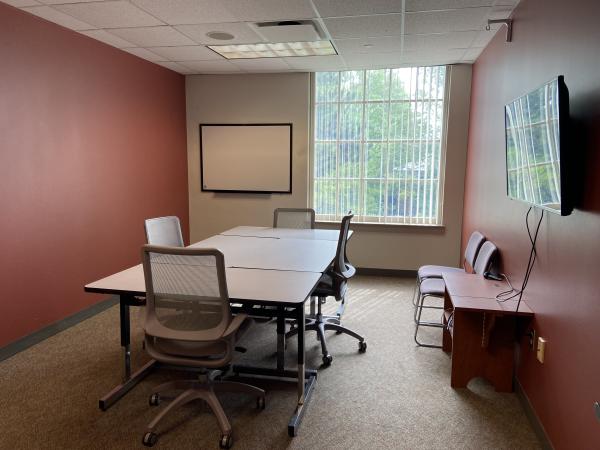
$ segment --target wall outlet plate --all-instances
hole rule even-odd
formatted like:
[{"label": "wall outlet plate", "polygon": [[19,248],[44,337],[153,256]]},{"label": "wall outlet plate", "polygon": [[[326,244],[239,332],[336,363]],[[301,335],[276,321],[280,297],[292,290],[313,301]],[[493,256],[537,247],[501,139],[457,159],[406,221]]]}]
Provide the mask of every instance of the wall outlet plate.
[{"label": "wall outlet plate", "polygon": [[547,343],[546,339],[541,337],[538,337],[537,345],[537,349],[536,356],[538,360],[540,363],[544,363],[546,343]]},{"label": "wall outlet plate", "polygon": [[529,341],[529,347],[532,351],[534,349],[536,340],[536,332],[533,328],[529,330],[527,334]]}]

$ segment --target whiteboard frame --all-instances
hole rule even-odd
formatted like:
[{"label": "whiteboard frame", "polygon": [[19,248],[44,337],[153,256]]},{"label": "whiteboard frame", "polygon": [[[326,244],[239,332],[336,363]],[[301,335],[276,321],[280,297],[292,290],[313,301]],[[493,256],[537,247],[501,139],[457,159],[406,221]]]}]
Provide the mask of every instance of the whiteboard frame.
[{"label": "whiteboard frame", "polygon": [[[292,193],[292,165],[293,153],[292,149],[293,127],[292,123],[216,123],[199,123],[199,130],[200,158],[200,186],[202,192],[231,193],[238,193],[271,194],[275,193],[290,194]],[[223,126],[234,127],[234,126],[247,127],[274,126],[289,127],[289,183],[288,190],[264,190],[242,189],[233,190],[223,189],[213,189],[204,187],[204,165],[203,156],[202,133],[202,126],[211,127]]]}]

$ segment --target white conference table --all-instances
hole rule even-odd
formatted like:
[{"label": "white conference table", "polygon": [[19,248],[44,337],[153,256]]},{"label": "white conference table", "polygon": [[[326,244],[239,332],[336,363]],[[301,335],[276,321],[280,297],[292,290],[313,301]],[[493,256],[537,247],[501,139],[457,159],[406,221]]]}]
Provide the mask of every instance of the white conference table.
[{"label": "white conference table", "polygon": [[[229,236],[241,236],[262,238],[287,239],[323,240],[338,242],[339,236],[339,230],[310,229],[312,230],[301,229],[275,228],[249,226],[238,226],[220,233],[220,235]],[[348,238],[352,236],[353,231],[349,229]]]},{"label": "white conference table", "polygon": [[[315,384],[316,370],[306,369],[304,364],[305,354],[304,334],[305,316],[305,303],[325,270],[335,257],[337,241],[332,239],[334,233],[340,235],[338,230],[292,230],[255,227],[237,227],[196,243],[192,247],[207,248],[218,248],[225,255],[226,275],[229,295],[233,311],[246,312],[251,314],[277,318],[278,351],[276,368],[261,368],[241,366],[234,366],[234,372],[298,379],[298,403],[288,425],[288,433],[291,437],[296,435]],[[133,388],[159,364],[154,359],[135,372],[131,373],[130,323],[129,306],[144,306],[145,282],[141,264],[86,285],[84,290],[88,292],[119,295],[120,305],[121,344],[124,350],[125,377],[123,382],[100,400],[100,408],[105,411]],[[283,357],[285,324],[286,317],[296,319],[299,328],[298,337],[298,366],[296,371],[285,370]],[[263,232],[262,237],[245,234],[235,234],[242,228],[248,233]]]}]

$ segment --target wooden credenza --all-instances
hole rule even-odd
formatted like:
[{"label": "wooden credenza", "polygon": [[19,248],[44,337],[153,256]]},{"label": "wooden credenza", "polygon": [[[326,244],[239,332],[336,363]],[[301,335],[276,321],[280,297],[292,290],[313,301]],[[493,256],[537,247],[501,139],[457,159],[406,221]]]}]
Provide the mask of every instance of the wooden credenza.
[{"label": "wooden credenza", "polygon": [[534,314],[527,304],[522,300],[517,312],[517,300],[502,302],[497,299],[496,295],[509,289],[508,283],[489,280],[475,274],[450,273],[443,276],[446,288],[444,306],[444,326],[442,347],[445,352],[451,352],[452,361],[451,376],[451,386],[455,388],[466,387],[471,378],[482,377],[491,382],[498,392],[509,392],[513,391],[514,354],[518,331],[522,333]]}]

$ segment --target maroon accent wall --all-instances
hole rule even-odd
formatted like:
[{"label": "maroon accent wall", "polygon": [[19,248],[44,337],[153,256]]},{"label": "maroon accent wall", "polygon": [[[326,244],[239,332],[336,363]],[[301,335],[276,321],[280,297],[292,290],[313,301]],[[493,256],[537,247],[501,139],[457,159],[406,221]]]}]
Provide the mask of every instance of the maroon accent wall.
[{"label": "maroon accent wall", "polygon": [[140,246],[144,243],[143,220],[148,217],[175,214],[181,218],[185,237],[189,230],[184,77],[109,46],[0,3],[0,194],[2,215],[0,221],[1,250],[0,265],[0,347],[100,301],[102,296],[84,293],[83,285],[139,262]]},{"label": "maroon accent wall", "polygon": [[463,244],[474,229],[479,229],[499,246],[502,258],[501,267],[515,283],[521,284],[530,248],[524,222],[528,205],[507,199],[505,192],[505,150],[503,106],[516,97],[536,88],[559,74],[563,74],[570,93],[570,102],[575,131],[569,150],[579,162],[575,177],[583,188],[577,200],[577,208],[570,217],[549,214],[543,219],[538,244],[538,259],[524,297],[537,315],[533,324],[538,335],[547,338],[546,361],[541,365],[526,344],[522,342],[518,379],[556,449],[600,449],[600,424],[594,417],[593,402],[600,399],[600,177],[600,70],[600,2],[594,0],[571,2],[560,0],[523,0],[514,13],[513,43],[505,43],[504,28],[499,32],[474,65],[472,92],[463,233]]}]

